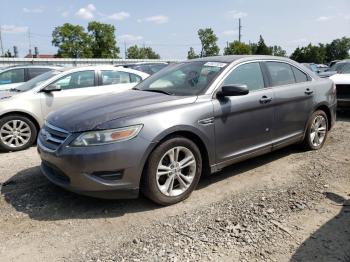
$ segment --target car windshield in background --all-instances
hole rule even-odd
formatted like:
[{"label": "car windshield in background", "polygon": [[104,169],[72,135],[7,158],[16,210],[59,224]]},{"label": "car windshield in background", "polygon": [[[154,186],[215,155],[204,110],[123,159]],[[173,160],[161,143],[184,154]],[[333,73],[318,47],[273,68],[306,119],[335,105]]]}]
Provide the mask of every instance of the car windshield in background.
[{"label": "car windshield in background", "polygon": [[36,87],[42,83],[46,81],[52,77],[62,72],[60,71],[53,70],[40,75],[30,80],[19,86],[14,89],[19,92],[24,92],[32,89]]},{"label": "car windshield in background", "polygon": [[332,71],[341,72],[343,68],[344,67],[349,63],[345,63],[343,62],[341,63],[336,63],[331,66],[327,71]]},{"label": "car windshield in background", "polygon": [[169,65],[167,64],[147,64],[145,65],[141,64],[139,65],[133,65],[129,66],[129,68],[141,71],[147,73],[151,75],[159,71]]},{"label": "car windshield in background", "polygon": [[134,88],[138,90],[154,92],[159,92],[171,95],[184,96],[189,96],[202,94],[207,89],[210,84],[227,65],[227,63],[215,62],[211,62],[193,61],[170,65],[161,71],[145,80]]}]

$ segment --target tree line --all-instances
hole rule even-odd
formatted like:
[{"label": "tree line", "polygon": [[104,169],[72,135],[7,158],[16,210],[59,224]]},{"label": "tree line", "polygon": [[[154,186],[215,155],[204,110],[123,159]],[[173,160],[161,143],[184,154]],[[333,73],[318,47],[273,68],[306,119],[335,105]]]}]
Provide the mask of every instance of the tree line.
[{"label": "tree line", "polygon": [[[88,24],[86,30],[83,26],[66,23],[53,29],[51,44],[57,48],[56,58],[120,58],[120,49],[117,45],[117,41],[115,35],[116,29],[113,25],[94,21]],[[329,62],[335,60],[340,60],[349,58],[350,42],[350,38],[343,37],[334,40],[330,43],[324,44],[320,43],[317,45],[310,44],[304,47],[297,47],[289,58],[299,62],[312,62],[320,64]],[[223,51],[223,55],[243,55],[247,54],[258,55],[263,55],[286,56],[286,51],[280,46],[274,45],[270,46],[266,44],[261,34],[257,43],[251,43],[247,44],[239,41],[228,42]],[[187,59],[192,59],[200,57],[215,56],[220,54],[220,49],[217,43],[219,39],[211,28],[198,29],[198,37],[201,43],[201,50],[197,53],[191,46],[187,54]],[[160,59],[160,55],[154,51],[151,47],[132,45],[126,51],[126,58],[133,59]],[[7,50],[4,55],[6,57],[12,57],[11,51]]]}]

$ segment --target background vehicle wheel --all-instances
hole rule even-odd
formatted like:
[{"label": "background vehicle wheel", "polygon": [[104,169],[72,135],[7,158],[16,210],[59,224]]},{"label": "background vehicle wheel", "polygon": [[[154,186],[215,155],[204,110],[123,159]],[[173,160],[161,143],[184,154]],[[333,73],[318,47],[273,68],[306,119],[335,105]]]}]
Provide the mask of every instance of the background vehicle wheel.
[{"label": "background vehicle wheel", "polygon": [[164,142],[155,149],[150,156],[148,164],[145,171],[142,189],[145,195],[156,203],[163,205],[171,205],[186,199],[197,186],[202,170],[202,160],[200,152],[195,143],[188,139],[181,137],[174,137]]},{"label": "background vehicle wheel", "polygon": [[328,133],[328,120],[327,116],[325,112],[321,110],[318,110],[313,113],[308,124],[303,144],[304,147],[309,150],[316,150],[321,148],[324,144],[326,140]]},{"label": "background vehicle wheel", "polygon": [[18,151],[26,149],[30,147],[35,142],[37,135],[37,130],[33,122],[27,118],[23,116],[17,115],[11,115],[0,119],[0,149],[7,152],[10,151]]}]

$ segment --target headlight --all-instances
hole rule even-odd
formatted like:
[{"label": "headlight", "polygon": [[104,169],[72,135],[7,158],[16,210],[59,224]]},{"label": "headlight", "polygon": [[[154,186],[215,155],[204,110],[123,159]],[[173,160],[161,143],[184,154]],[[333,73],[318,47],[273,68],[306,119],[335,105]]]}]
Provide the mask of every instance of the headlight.
[{"label": "headlight", "polygon": [[142,125],[131,126],[122,128],[106,130],[94,131],[87,132],[83,133],[72,142],[70,146],[91,146],[108,144],[118,142],[129,140],[137,136],[141,129],[142,129]]}]

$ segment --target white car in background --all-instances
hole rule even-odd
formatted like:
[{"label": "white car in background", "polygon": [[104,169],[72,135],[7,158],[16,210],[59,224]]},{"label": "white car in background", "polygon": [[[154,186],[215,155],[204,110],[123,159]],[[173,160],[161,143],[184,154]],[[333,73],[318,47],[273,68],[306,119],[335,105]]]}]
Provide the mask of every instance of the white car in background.
[{"label": "white car in background", "polygon": [[335,74],[329,77],[334,82],[336,86],[337,96],[337,104],[338,108],[350,108],[350,60],[345,60],[338,63],[342,65],[340,72],[339,70],[336,74]]},{"label": "white car in background", "polygon": [[132,88],[137,84],[149,76],[148,74],[128,68],[109,66],[90,66],[71,69],[67,69],[63,68],[47,72],[19,86],[8,91],[0,91],[0,150],[9,151],[16,151],[28,148],[35,142],[38,132],[48,114],[68,104],[80,101],[100,95],[121,92]]},{"label": "white car in background", "polygon": [[49,71],[61,68],[61,67],[56,66],[34,65],[25,65],[23,66],[15,66],[3,68],[0,69],[0,90],[9,90],[7,89],[15,88],[20,85],[38,76]]}]

